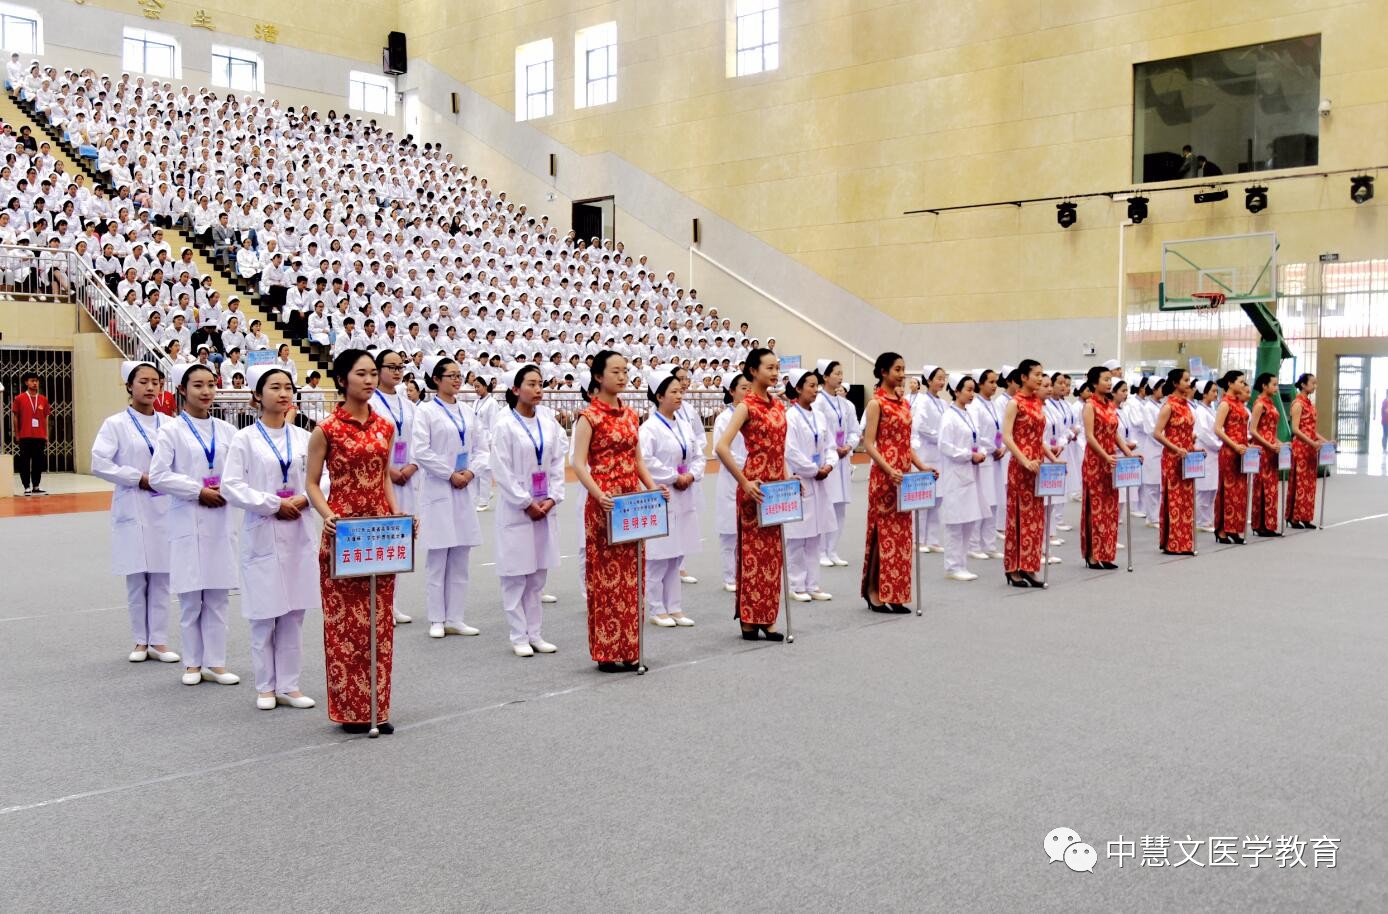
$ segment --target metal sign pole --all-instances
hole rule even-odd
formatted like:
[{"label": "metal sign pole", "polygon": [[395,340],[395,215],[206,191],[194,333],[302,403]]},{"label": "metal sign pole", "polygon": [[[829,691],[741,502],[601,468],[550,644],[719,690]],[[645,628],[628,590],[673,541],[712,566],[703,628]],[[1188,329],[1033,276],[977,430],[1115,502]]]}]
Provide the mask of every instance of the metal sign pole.
[{"label": "metal sign pole", "polygon": [[1051,497],[1046,495],[1043,499],[1043,534],[1044,544],[1042,579],[1043,588],[1048,587],[1048,583],[1051,534],[1050,523],[1050,515]]},{"label": "metal sign pole", "polygon": [[1133,570],[1132,525],[1132,494],[1138,490],[1134,487],[1128,487],[1125,491],[1125,500],[1123,505],[1125,516],[1126,535],[1127,571],[1132,574]]},{"label": "metal sign pole", "polygon": [[637,540],[638,576],[638,616],[637,620],[638,640],[638,661],[636,671],[637,675],[643,675],[648,671],[644,661],[644,629],[646,622],[645,589],[644,540]]},{"label": "metal sign pole", "polygon": [[784,531],[785,525],[781,524],[777,526],[780,533],[781,549],[781,557],[783,584],[783,599],[785,607],[786,635],[786,643],[794,643],[794,636],[792,631],[791,606],[788,566],[786,551],[786,540]]},{"label": "metal sign pole", "polygon": [[[923,614],[922,601],[922,586],[923,582],[921,568],[920,549],[913,541],[912,548],[915,559],[915,593],[916,613],[919,618]],[[920,511],[912,511],[914,537],[919,537],[921,524]]]},{"label": "metal sign pole", "polygon": [[1286,522],[1284,481],[1279,467],[1278,476],[1278,483],[1276,509],[1279,515],[1278,533],[1284,535],[1286,531]]},{"label": "metal sign pole", "polygon": [[377,577],[373,573],[369,578],[369,615],[370,633],[369,637],[370,653],[370,728],[367,736],[373,739],[379,736],[378,718],[377,645]]},{"label": "metal sign pole", "polygon": [[1196,481],[1193,479],[1189,481],[1191,498],[1192,498],[1191,511],[1192,555],[1198,555],[1197,540],[1196,499]]}]

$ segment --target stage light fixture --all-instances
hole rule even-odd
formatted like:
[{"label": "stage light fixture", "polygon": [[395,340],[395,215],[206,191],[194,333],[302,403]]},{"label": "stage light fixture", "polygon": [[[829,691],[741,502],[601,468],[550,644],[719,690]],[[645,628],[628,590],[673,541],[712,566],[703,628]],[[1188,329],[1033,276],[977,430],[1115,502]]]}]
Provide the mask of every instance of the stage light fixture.
[{"label": "stage light fixture", "polygon": [[1351,199],[1357,205],[1361,205],[1374,197],[1374,177],[1367,175],[1362,175],[1351,178]]},{"label": "stage light fixture", "polygon": [[1252,186],[1245,189],[1245,206],[1250,213],[1257,214],[1268,207],[1268,192],[1266,186]]},{"label": "stage light fixture", "polygon": [[1076,223],[1077,219],[1077,205],[1069,200],[1061,203],[1057,204],[1057,223],[1063,228],[1067,229]]},{"label": "stage light fixture", "polygon": [[1140,224],[1147,218],[1148,212],[1148,198],[1141,196],[1134,196],[1127,199],[1127,214],[1129,219],[1134,224]]}]

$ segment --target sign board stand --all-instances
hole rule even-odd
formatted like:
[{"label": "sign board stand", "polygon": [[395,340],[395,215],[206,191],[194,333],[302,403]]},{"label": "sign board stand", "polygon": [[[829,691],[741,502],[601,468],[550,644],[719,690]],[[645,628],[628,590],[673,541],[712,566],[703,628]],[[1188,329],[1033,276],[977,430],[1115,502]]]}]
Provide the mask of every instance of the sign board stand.
[{"label": "sign board stand", "polygon": [[1042,461],[1037,470],[1034,495],[1043,499],[1043,538],[1044,544],[1042,578],[1042,589],[1048,588],[1051,531],[1050,526],[1050,511],[1052,494],[1065,498],[1066,477],[1068,470],[1067,464],[1046,462]]},{"label": "sign board stand", "polygon": [[787,480],[758,483],[759,489],[763,497],[759,509],[759,523],[760,527],[779,526],[783,587],[782,601],[784,605],[786,627],[785,643],[795,643],[792,625],[788,562],[784,524],[803,520],[803,488],[800,479]]},{"label": "sign board stand", "polygon": [[1318,466],[1326,469],[1321,481],[1321,493],[1318,530],[1325,530],[1325,510],[1328,486],[1328,479],[1335,467],[1336,459],[1336,450],[1333,442],[1320,445],[1318,456]]},{"label": "sign board stand", "polygon": [[[1245,533],[1251,524],[1252,493],[1254,478],[1259,471],[1263,452],[1258,444],[1248,444],[1241,460],[1241,469],[1246,478],[1245,492],[1246,496]],[[1253,457],[1249,457],[1250,453]]]},{"label": "sign board stand", "polygon": [[1131,536],[1132,530],[1132,496],[1140,490],[1142,463],[1141,458],[1119,456],[1113,470],[1114,486],[1124,492],[1126,504],[1124,509],[1126,530],[1127,572],[1133,572],[1133,553]]},{"label": "sign board stand", "polygon": [[668,536],[668,504],[662,491],[652,490],[613,496],[613,508],[608,513],[608,545],[635,544],[637,553],[638,581],[637,619],[638,649],[637,675],[644,675],[648,669],[644,660],[644,628],[646,624],[645,590],[644,543],[647,539]]},{"label": "sign board stand", "polygon": [[1278,458],[1278,487],[1277,510],[1279,517],[1279,523],[1278,532],[1280,536],[1286,534],[1285,488],[1287,477],[1283,475],[1283,470],[1290,471],[1291,459],[1291,448],[1289,443],[1280,443]]},{"label": "sign board stand", "polygon": [[332,552],[333,560],[332,579],[369,577],[369,652],[370,724],[367,738],[379,738],[378,701],[377,576],[383,574],[393,575],[413,572],[415,559],[414,539],[415,535],[413,516],[374,516],[364,517],[338,518],[335,523]]},{"label": "sign board stand", "polygon": [[937,476],[933,472],[921,472],[903,474],[902,481],[898,487],[898,511],[910,511],[913,516],[913,531],[912,550],[914,557],[914,592],[916,616],[922,616],[923,581],[920,555],[922,551],[917,544],[921,542],[922,530],[920,511],[936,507],[938,501],[936,491]]}]

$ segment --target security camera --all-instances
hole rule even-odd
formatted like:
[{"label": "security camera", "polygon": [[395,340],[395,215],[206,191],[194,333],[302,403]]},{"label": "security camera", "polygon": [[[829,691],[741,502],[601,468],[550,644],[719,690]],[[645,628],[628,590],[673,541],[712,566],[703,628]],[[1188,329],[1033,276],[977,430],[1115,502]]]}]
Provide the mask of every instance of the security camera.
[{"label": "security camera", "polygon": [[1321,98],[1318,108],[1321,118],[1329,117],[1332,107],[1332,101],[1328,98]]}]

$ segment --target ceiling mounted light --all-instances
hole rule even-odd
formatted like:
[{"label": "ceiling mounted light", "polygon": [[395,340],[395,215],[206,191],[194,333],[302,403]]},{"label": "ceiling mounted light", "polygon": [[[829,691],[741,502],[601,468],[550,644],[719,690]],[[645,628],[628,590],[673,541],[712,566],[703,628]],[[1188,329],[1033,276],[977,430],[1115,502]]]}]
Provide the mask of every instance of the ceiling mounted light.
[{"label": "ceiling mounted light", "polygon": [[1057,223],[1063,228],[1067,229],[1075,224],[1077,220],[1077,207],[1075,203],[1068,201],[1057,204]]},{"label": "ceiling mounted light", "polygon": [[1251,213],[1256,215],[1268,207],[1268,192],[1266,186],[1253,186],[1245,189],[1245,207]]},{"label": "ceiling mounted light", "polygon": [[1374,197],[1374,177],[1366,175],[1362,175],[1351,178],[1351,199],[1357,205],[1361,205]]},{"label": "ceiling mounted light", "polygon": [[1141,196],[1134,196],[1127,199],[1128,204],[1127,213],[1129,219],[1134,224],[1140,224],[1148,217],[1148,198]]}]

